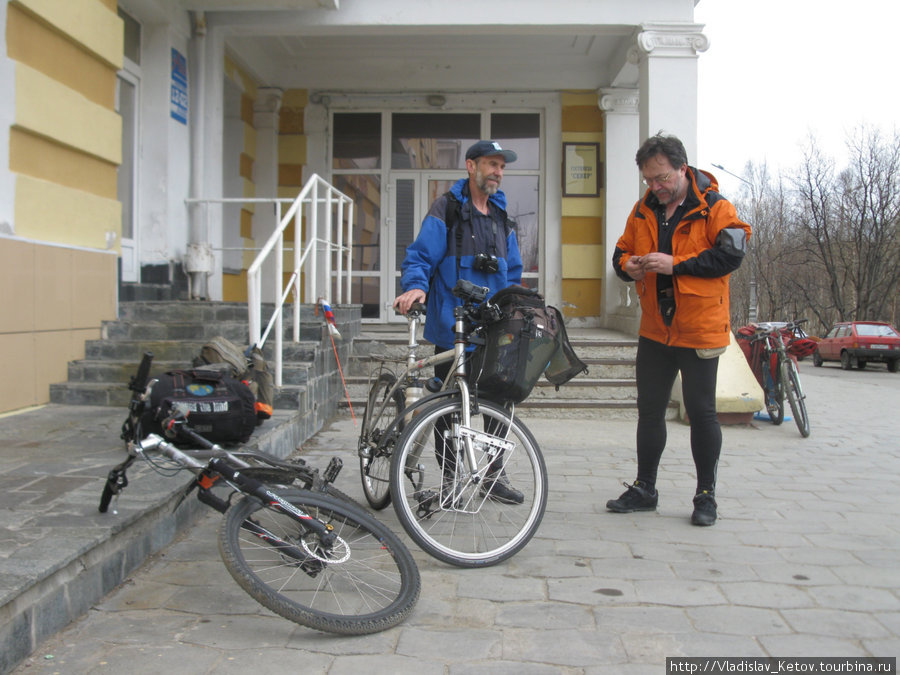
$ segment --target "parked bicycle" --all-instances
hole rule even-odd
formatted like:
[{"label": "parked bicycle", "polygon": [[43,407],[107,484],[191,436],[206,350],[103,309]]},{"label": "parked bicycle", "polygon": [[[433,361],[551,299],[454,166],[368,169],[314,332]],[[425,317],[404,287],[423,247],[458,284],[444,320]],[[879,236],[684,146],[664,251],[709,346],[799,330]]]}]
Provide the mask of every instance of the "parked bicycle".
[{"label": "parked bicycle", "polygon": [[[154,433],[143,437],[141,425],[156,380],[148,378],[152,354],[147,352],[129,386],[133,393],[122,435],[129,457],[109,472],[98,509],[103,513],[128,484],[126,471],[139,458],[166,476],[185,469],[196,475],[182,498],[197,489],[198,500],[226,515],[219,528],[218,545],[223,562],[235,581],[256,601],[282,617],[311,628],[341,634],[368,634],[395,626],[408,616],[420,593],[420,575],[411,554],[396,535],[331,485],[341,468],[340,460],[334,457],[322,475],[302,462],[285,462],[263,452],[228,451],[192,431],[185,413],[173,409],[163,421],[166,436],[186,440],[199,449],[180,449],[172,442]],[[213,491],[221,486],[228,491],[224,497]]]},{"label": "parked bicycle", "polygon": [[785,418],[784,399],[788,400],[793,417],[802,436],[807,438],[810,434],[810,426],[796,359],[812,353],[815,349],[815,342],[807,337],[801,327],[807,319],[798,319],[779,326],[766,323],[754,324],[740,328],[737,336],[748,341],[749,349],[745,354],[763,389],[766,409],[773,424],[780,425]]},{"label": "parked bicycle", "polygon": [[[374,508],[383,508],[391,501],[405,530],[422,549],[439,560],[465,568],[497,564],[521,550],[535,534],[545,512],[548,490],[546,466],[537,441],[515,413],[515,405],[504,406],[473,395],[467,378],[468,344],[477,341],[481,329],[498,308],[485,300],[487,290],[461,279],[453,292],[464,301],[455,310],[455,348],[421,359],[417,357],[416,333],[425,309],[418,305],[408,315],[409,337],[405,371],[397,375],[381,366],[370,389],[358,446],[363,487],[368,501]],[[421,372],[437,364],[453,361],[449,383],[423,382]],[[493,492],[499,481],[512,485],[524,495],[522,503],[508,503]],[[439,389],[423,396],[426,383],[429,391]]]}]

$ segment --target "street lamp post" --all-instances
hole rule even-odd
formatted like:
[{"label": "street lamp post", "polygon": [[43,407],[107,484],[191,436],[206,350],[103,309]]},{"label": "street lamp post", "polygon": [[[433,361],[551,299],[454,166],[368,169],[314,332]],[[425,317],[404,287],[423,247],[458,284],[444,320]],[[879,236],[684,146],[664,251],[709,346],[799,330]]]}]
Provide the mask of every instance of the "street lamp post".
[{"label": "street lamp post", "polygon": [[[757,296],[757,285],[755,277],[755,272],[751,264],[749,284],[749,297],[748,318],[750,323],[755,323],[757,319],[757,309],[758,305]],[[727,169],[720,164],[712,163],[712,166],[723,171],[748,185],[750,189],[754,220],[758,220],[758,203],[754,186],[751,182]]]}]

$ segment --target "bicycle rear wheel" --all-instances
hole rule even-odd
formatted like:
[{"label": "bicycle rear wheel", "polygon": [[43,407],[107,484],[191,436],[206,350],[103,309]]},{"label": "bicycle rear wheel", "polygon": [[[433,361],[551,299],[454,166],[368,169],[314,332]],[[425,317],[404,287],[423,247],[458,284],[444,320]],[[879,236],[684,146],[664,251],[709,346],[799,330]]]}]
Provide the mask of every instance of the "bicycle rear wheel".
[{"label": "bicycle rear wheel", "polygon": [[[469,429],[460,431],[461,400],[456,396],[427,406],[409,424],[398,442],[392,459],[390,484],[393,504],[402,525],[410,536],[422,549],[439,560],[462,567],[478,567],[492,565],[507,559],[523,548],[537,531],[545,511],[548,491],[546,467],[537,443],[529,430],[517,417],[511,421],[507,410],[493,403],[480,400]],[[510,485],[523,494],[523,503],[506,503],[499,500],[487,478],[494,477],[501,466]],[[461,433],[471,437],[478,466],[474,474],[470,473],[462,452]]]},{"label": "bicycle rear wheel", "polygon": [[768,360],[763,364],[764,372],[763,374],[765,405],[771,421],[776,426],[782,424],[784,417],[784,387],[780,368],[773,374],[770,363]]},{"label": "bicycle rear wheel", "polygon": [[796,364],[789,358],[782,363],[782,379],[784,383],[786,396],[789,402],[796,423],[802,437],[807,438],[810,434],[810,428],[809,421],[805,404],[805,396],[802,391],[800,383],[798,370]]},{"label": "bicycle rear wheel", "polygon": [[[363,490],[367,500],[373,508],[380,510],[386,507],[390,502],[390,492],[389,487],[391,454],[393,450],[394,439],[385,438],[385,430],[399,415],[403,408],[403,394],[399,389],[395,391],[393,397],[388,401],[388,396],[396,381],[396,377],[390,373],[381,373],[370,389],[362,425],[359,441],[360,471]],[[402,429],[402,421],[397,430]]]},{"label": "bicycle rear wheel", "polygon": [[378,632],[397,625],[408,615],[418,598],[420,590],[419,572],[409,551],[391,531],[360,508],[322,494],[301,490],[285,490],[278,496],[328,526],[337,539],[328,547],[304,524],[304,520],[283,510],[274,502],[264,504],[254,497],[245,496],[229,509],[219,529],[219,548],[224,564],[238,584],[258,602],[282,617],[311,628],[339,634],[354,635]]}]

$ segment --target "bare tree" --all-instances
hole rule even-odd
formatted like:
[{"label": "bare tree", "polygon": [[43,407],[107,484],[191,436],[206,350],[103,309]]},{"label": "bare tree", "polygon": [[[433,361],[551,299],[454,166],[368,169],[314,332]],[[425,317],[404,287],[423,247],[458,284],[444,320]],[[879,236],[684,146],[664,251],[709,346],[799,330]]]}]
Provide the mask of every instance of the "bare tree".
[{"label": "bare tree", "polygon": [[835,320],[878,319],[892,313],[900,278],[900,172],[900,139],[896,134],[886,142],[878,131],[862,127],[848,141],[850,165],[837,174],[833,160],[821,154],[813,138],[809,139],[802,164],[793,182],[796,193],[793,222],[798,261],[805,267],[789,279],[794,293],[803,298],[825,328]]}]

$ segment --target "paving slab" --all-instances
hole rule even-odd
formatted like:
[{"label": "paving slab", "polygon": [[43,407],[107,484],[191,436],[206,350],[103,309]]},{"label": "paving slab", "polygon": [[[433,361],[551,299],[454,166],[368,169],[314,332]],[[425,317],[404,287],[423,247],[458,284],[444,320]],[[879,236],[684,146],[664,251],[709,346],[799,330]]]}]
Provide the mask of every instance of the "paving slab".
[{"label": "paving slab", "polygon": [[[604,507],[634,476],[634,420],[564,420],[524,417],[546,455],[551,493],[546,516],[535,538],[510,561],[486,569],[460,569],[438,562],[414,547],[390,507],[375,514],[410,546],[422,576],[422,598],[405,623],[377,635],[341,638],[298,627],[261,608],[232,582],[218,556],[215,533],[220,515],[205,511],[183,517],[172,544],[154,550],[145,542],[143,564],[129,571],[118,589],[89,605],[82,617],[46,636],[23,662],[4,665],[0,672],[242,672],[264,668],[330,674],[357,673],[629,675],[663,673],[667,656],[884,657],[900,654],[900,451],[896,431],[900,376],[883,368],[849,371],[800,363],[813,434],[804,440],[790,420],[777,427],[764,420],[725,429],[718,488],[720,519],[713,528],[689,525],[694,479],[687,426],[672,420],[660,472],[660,507],[655,513],[611,514]],[[88,575],[91,565],[70,566],[85,556],[83,538],[108,536],[92,510],[104,472],[121,454],[116,441],[122,410],[99,410],[92,431],[79,441],[79,413],[62,406],[43,442],[14,418],[0,418],[0,594],[35,580],[34,565],[57,566],[77,579]],[[337,486],[361,501],[353,417],[343,414],[303,446],[303,455],[320,467],[334,454],[345,460]],[[150,474],[135,474],[135,491],[120,500],[117,535],[137,530],[159,491],[175,491],[169,482]],[[49,612],[78,600],[64,593],[24,607],[2,606],[6,635],[22,635],[26,612]],[[70,558],[52,560],[51,535]]]}]

